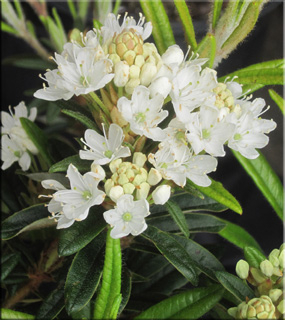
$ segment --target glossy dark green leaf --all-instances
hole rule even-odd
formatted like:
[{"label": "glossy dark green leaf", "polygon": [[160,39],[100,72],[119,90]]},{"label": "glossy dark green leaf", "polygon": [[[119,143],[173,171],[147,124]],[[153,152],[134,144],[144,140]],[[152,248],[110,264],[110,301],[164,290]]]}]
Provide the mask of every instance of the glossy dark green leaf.
[{"label": "glossy dark green leaf", "polygon": [[152,226],[148,226],[146,230],[142,235],[150,240],[154,243],[157,248],[170,263],[189,280],[192,284],[197,285],[198,283],[198,279],[196,270],[194,266],[193,259],[181,245],[180,243],[175,240],[172,236],[167,233],[160,230]]},{"label": "glossy dark green leaf", "polygon": [[[198,213],[185,213],[185,218],[188,226],[188,230],[192,233],[201,232],[211,232],[215,233],[220,231],[227,225],[219,219],[214,216],[208,214]],[[179,228],[174,224],[172,218],[168,215],[161,216],[155,217],[150,216],[147,220],[148,224],[155,226],[162,230],[167,232],[171,231],[178,232]]]},{"label": "glossy dark green leaf", "polygon": [[90,119],[83,114],[77,111],[75,111],[65,109],[60,110],[65,114],[77,120],[83,124],[83,125],[89,129],[92,129],[98,132],[98,128],[95,122]]},{"label": "glossy dark green leaf", "polygon": [[261,262],[267,259],[265,255],[256,248],[254,247],[246,246],[244,249],[244,256],[249,265],[256,268],[259,268]]},{"label": "glossy dark green leaf", "polygon": [[256,241],[246,230],[239,226],[225,220],[219,219],[223,222],[226,223],[226,227],[219,232],[219,235],[226,239],[230,242],[242,249],[247,246],[252,246],[260,250],[261,250],[260,246],[259,245]]},{"label": "glossy dark green leaf", "polygon": [[42,320],[47,319],[54,319],[64,307],[64,281],[61,281],[58,287],[53,291],[49,295],[43,302],[38,310],[36,317],[36,319]]},{"label": "glossy dark green leaf", "polygon": [[3,65],[10,65],[22,68],[29,69],[40,70],[40,71],[54,68],[54,64],[48,61],[44,60],[40,58],[36,55],[26,55],[20,54],[18,55],[14,55],[4,59],[2,62]]},{"label": "glossy dark green leaf", "polygon": [[185,236],[185,237],[189,237],[190,233],[188,229],[188,225],[185,217],[184,214],[178,205],[178,204],[170,200],[164,205],[172,218],[182,232]]},{"label": "glossy dark green leaf", "polygon": [[28,173],[28,174],[21,172],[18,173],[26,176],[32,180],[39,182],[43,181],[44,180],[50,180],[48,179],[56,180],[68,188],[70,184],[69,185],[69,181],[65,174],[57,173],[40,172],[36,173]]},{"label": "glossy dark green leaf", "polygon": [[59,244],[58,251],[60,256],[68,256],[73,254],[77,252],[86,246],[90,242],[106,227],[106,223],[103,216],[104,209],[100,206],[95,206],[90,209],[88,217],[85,220],[76,222],[69,228],[60,230]]},{"label": "glossy dark green leaf", "polygon": [[283,219],[284,198],[283,199],[284,191],[281,181],[270,165],[267,161],[265,157],[259,152],[260,154],[258,158],[252,160],[244,157],[238,152],[231,150],[237,159],[246,171],[250,176],[256,185],[271,205],[279,217],[279,218]]},{"label": "glossy dark green leaf", "polygon": [[240,214],[242,214],[242,209],[240,205],[233,195],[230,194],[223,186],[220,182],[215,181],[211,178],[212,184],[208,187],[202,187],[195,184],[189,180],[189,183],[193,184],[195,188],[196,188],[203,193],[209,197],[213,199],[232,210]]},{"label": "glossy dark green leaf", "polygon": [[245,301],[246,301],[247,298],[251,299],[255,297],[255,295],[253,291],[239,278],[227,272],[223,271],[216,271],[215,274],[220,283],[224,286],[224,288],[234,295],[240,302]]},{"label": "glossy dark green leaf", "polygon": [[142,312],[139,316],[135,317],[135,319],[199,319],[203,315],[209,311],[222,297],[224,290],[219,285],[215,285],[210,287],[193,289],[173,296],[157,304]]},{"label": "glossy dark green leaf", "polygon": [[18,263],[20,260],[20,258],[21,256],[19,252],[15,252],[6,255],[2,255],[1,258],[1,281],[3,281],[10,273]]},{"label": "glossy dark green leaf", "polygon": [[65,287],[65,297],[66,309],[69,314],[79,311],[88,303],[94,294],[98,286],[101,277],[103,266],[102,262],[103,254],[102,249],[105,243],[106,234],[103,232],[85,247],[77,253],[68,272]]},{"label": "glossy dark green leaf", "polygon": [[196,242],[190,239],[187,239],[183,237],[175,235],[171,236],[183,247],[194,262],[196,268],[207,275],[208,276],[215,280],[216,280],[215,273],[215,271],[222,271],[225,269],[224,268],[220,261],[210,252],[202,246],[200,245]]},{"label": "glossy dark green leaf", "polygon": [[36,317],[30,314],[25,313],[12,310],[4,308],[1,308],[1,319],[6,320],[16,320],[27,319],[32,320]]},{"label": "glossy dark green leaf", "polygon": [[20,121],[23,128],[38,150],[40,154],[41,154],[48,165],[51,166],[53,162],[48,150],[48,142],[47,138],[44,133],[35,123],[30,120],[26,118],[20,118]]},{"label": "glossy dark green leaf", "polygon": [[69,165],[72,164],[81,172],[86,172],[90,171],[90,166],[91,168],[92,161],[80,159],[79,155],[75,155],[66,158],[56,163],[50,167],[49,171],[50,173],[61,172],[66,172],[68,168]]},{"label": "glossy dark green leaf", "polygon": [[46,207],[42,204],[38,205],[36,205],[29,207],[14,214],[5,220],[2,224],[2,230],[1,235],[3,240],[6,240],[14,237],[25,230],[27,227],[38,220],[45,218],[49,216],[49,213]]},{"label": "glossy dark green leaf", "polygon": [[132,277],[130,272],[127,268],[123,268],[122,273],[122,285],[121,283],[122,300],[119,308],[118,313],[119,314],[123,311],[129,300],[131,295],[132,283]]}]

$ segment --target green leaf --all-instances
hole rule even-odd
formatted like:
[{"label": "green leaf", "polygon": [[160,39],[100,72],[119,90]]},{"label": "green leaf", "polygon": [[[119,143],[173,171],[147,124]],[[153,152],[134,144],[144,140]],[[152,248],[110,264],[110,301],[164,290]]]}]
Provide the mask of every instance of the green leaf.
[{"label": "green leaf", "polygon": [[195,33],[193,25],[191,16],[185,0],[174,0],[174,3],[178,12],[180,18],[182,23],[185,35],[186,42],[191,46],[192,51],[195,51],[197,48],[197,44],[195,36]]},{"label": "green leaf", "polygon": [[69,165],[72,164],[81,172],[86,172],[90,171],[92,161],[80,159],[79,155],[75,155],[66,158],[56,163],[50,167],[49,171],[50,173],[61,172],[66,172],[68,168]]},{"label": "green leaf", "polygon": [[190,290],[173,296],[157,304],[142,312],[139,316],[135,317],[135,319],[198,319],[214,307],[216,304],[222,297],[224,291],[219,285],[214,285],[206,288],[199,288]]},{"label": "green leaf", "polygon": [[172,218],[177,225],[185,236],[186,237],[188,238],[190,234],[185,216],[184,215],[184,214],[178,205],[174,202],[170,200],[163,206],[165,206],[167,210],[170,214]]},{"label": "green leaf", "polygon": [[20,258],[21,256],[19,252],[15,252],[10,254],[4,255],[2,255],[1,260],[1,281],[3,281],[10,273],[18,263],[20,260]]},{"label": "green leaf", "polygon": [[37,70],[45,70],[50,68],[50,69],[54,68],[54,64],[47,61],[41,60],[38,56],[29,54],[30,55],[24,54],[20,54],[18,55],[14,55],[6,58],[2,60],[2,64],[5,65],[10,65],[22,68]]},{"label": "green leaf", "polygon": [[89,129],[96,130],[94,131],[98,132],[98,128],[95,122],[90,119],[83,114],[79,112],[65,109],[60,110],[65,114],[71,117],[72,117],[80,122]]},{"label": "green leaf", "polygon": [[61,281],[58,287],[53,291],[49,295],[43,302],[38,310],[36,317],[36,319],[42,320],[49,319],[54,319],[60,312],[64,307],[64,281]]},{"label": "green leaf", "polygon": [[270,96],[280,109],[284,116],[285,112],[285,101],[277,92],[272,89],[269,89],[269,92]]},{"label": "green leaf", "polygon": [[14,35],[18,35],[18,31],[14,29],[14,28],[2,21],[1,22],[1,31],[13,34]]},{"label": "green leaf", "polygon": [[259,250],[254,247],[246,246],[244,249],[244,256],[249,265],[258,269],[260,267],[260,263],[265,260],[267,259],[265,255],[260,252]]},{"label": "green leaf", "polygon": [[199,54],[199,58],[206,58],[209,60],[202,66],[207,67],[212,67],[214,62],[216,51],[216,40],[213,34],[209,33],[202,39],[202,40],[199,44],[195,52]]},{"label": "green leaf", "polygon": [[77,14],[75,6],[72,0],[67,0],[67,3],[71,14],[74,21],[76,20],[77,16]]},{"label": "green leaf", "polygon": [[48,165],[48,166],[52,166],[53,161],[48,151],[48,142],[47,138],[41,129],[33,122],[26,118],[20,118],[20,120],[21,124],[28,136],[32,141],[38,150],[39,152],[43,157]]},{"label": "green leaf", "polygon": [[243,249],[247,246],[252,246],[260,250],[261,250],[260,246],[259,245],[256,241],[246,230],[239,226],[225,220],[219,219],[223,222],[226,223],[226,227],[218,233],[221,236],[238,247],[242,249]]},{"label": "green leaf", "polygon": [[271,205],[279,217],[279,218],[283,219],[283,210],[284,206],[283,199],[284,190],[280,180],[269,164],[264,156],[259,151],[259,157],[253,160],[245,158],[238,152],[231,150],[237,159],[246,171],[250,176],[256,185]]},{"label": "green leaf", "polygon": [[103,264],[101,262],[103,256],[101,250],[105,244],[106,234],[102,233],[92,241],[84,248],[78,252],[74,258],[67,275],[65,287],[65,301],[66,309],[69,314],[79,311],[88,303],[94,294],[98,286],[101,277]]},{"label": "green leaf", "polygon": [[122,282],[121,286],[122,296],[122,300],[119,308],[118,313],[119,314],[123,311],[129,300],[131,294],[132,284],[132,278],[130,272],[127,268],[123,268],[122,273]]},{"label": "green leaf", "polygon": [[14,214],[5,220],[2,224],[2,239],[5,240],[11,239],[20,233],[24,231],[30,225],[34,222],[41,219],[46,218],[49,214],[46,207],[42,204],[38,204],[40,205],[35,205],[20,211]]},{"label": "green leaf", "polygon": [[224,271],[224,267],[216,257],[202,246],[190,239],[186,239],[186,238],[175,235],[171,236],[183,247],[194,262],[195,267],[208,276],[213,279],[216,280],[215,273],[213,272],[218,271]]},{"label": "green leaf", "polygon": [[90,209],[88,217],[85,220],[76,222],[69,228],[60,230],[59,242],[58,251],[60,256],[68,256],[73,254],[77,252],[83,248],[89,243],[106,227],[106,223],[103,216],[104,209],[100,206],[95,206]]},{"label": "green leaf", "polygon": [[255,297],[255,295],[253,291],[239,278],[227,272],[223,271],[216,271],[215,274],[220,283],[223,285],[226,290],[227,290],[237,298],[240,302],[245,301],[246,301],[247,298],[251,299]]},{"label": "green leaf", "polygon": [[15,320],[28,319],[30,320],[35,319],[35,316],[29,314],[16,311],[8,309],[2,308],[1,309],[1,319],[6,320]]},{"label": "green leaf", "polygon": [[217,22],[220,16],[221,11],[223,3],[223,0],[217,0],[213,1],[212,18],[212,29],[215,29]]},{"label": "green leaf", "polygon": [[64,174],[58,173],[39,172],[35,173],[27,173],[20,171],[19,170],[19,174],[26,176],[30,179],[35,181],[40,182],[44,180],[50,180],[48,179],[56,180],[62,184],[67,187],[69,186],[69,181]]},{"label": "green leaf", "polygon": [[[116,319],[117,314],[120,304],[121,300],[121,282],[122,260],[121,250],[120,239],[113,239],[110,235],[110,230],[109,228],[107,235],[104,266],[103,271],[102,282],[101,287],[95,302],[94,312],[93,319]],[[114,304],[117,308],[112,308]]]},{"label": "green leaf", "polygon": [[206,195],[227,207],[237,213],[242,214],[242,209],[240,205],[233,195],[232,195],[223,187],[222,183],[214,181],[215,180],[211,179],[212,183],[209,187],[202,187],[195,184],[192,181],[188,180],[188,183],[192,184],[193,186]]},{"label": "green leaf", "polygon": [[197,285],[198,281],[197,273],[195,269],[193,259],[181,245],[180,243],[175,240],[172,236],[167,233],[160,230],[152,226],[148,226],[147,230],[141,235],[144,237],[152,241],[157,248],[170,263],[189,280],[192,284]]},{"label": "green leaf", "polygon": [[[188,226],[188,230],[192,233],[203,232],[211,232],[215,233],[220,231],[227,225],[219,219],[211,215],[198,213],[185,213],[185,218]],[[164,216],[154,217],[156,216],[147,218],[147,223],[160,229],[167,232],[171,232],[175,231],[176,232],[180,230],[174,223],[173,225],[173,219],[168,215]]]}]

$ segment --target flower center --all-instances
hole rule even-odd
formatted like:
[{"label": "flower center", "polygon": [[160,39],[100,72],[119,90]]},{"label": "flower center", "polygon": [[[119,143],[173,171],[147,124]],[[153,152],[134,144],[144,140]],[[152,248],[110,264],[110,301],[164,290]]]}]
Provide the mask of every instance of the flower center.
[{"label": "flower center", "polygon": [[122,217],[124,221],[128,222],[131,221],[133,216],[132,215],[130,212],[125,212]]},{"label": "flower center", "polygon": [[242,137],[241,134],[238,133],[234,135],[234,140],[241,140]]},{"label": "flower center", "polygon": [[14,154],[16,157],[20,158],[20,154],[21,156],[20,151],[15,151]]},{"label": "flower center", "polygon": [[140,112],[139,114],[138,112],[135,116],[136,122],[140,123],[144,122],[146,117],[145,113]]},{"label": "flower center", "polygon": [[106,150],[104,153],[104,154],[107,158],[111,159],[111,158],[113,154],[114,153],[110,150]]},{"label": "flower center", "polygon": [[91,192],[89,190],[85,190],[84,192],[83,190],[82,197],[86,200],[90,199],[91,195]]},{"label": "flower center", "polygon": [[211,133],[209,129],[203,129],[202,131],[202,135],[204,139],[208,139],[210,137]]}]

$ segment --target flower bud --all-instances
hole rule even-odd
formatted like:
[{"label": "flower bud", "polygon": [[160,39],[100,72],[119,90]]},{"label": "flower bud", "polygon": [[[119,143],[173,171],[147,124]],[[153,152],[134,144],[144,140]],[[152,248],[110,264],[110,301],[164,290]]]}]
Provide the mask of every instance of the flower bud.
[{"label": "flower bud", "polygon": [[121,113],[121,111],[120,113],[116,106],[114,106],[111,111],[110,115],[111,115],[112,122],[117,124],[121,127],[123,127],[127,125],[128,123],[123,117]]},{"label": "flower bud", "polygon": [[111,161],[109,165],[109,167],[112,173],[115,173],[119,167],[122,162],[122,159],[116,159],[112,161]]},{"label": "flower bud", "polygon": [[140,77],[140,81],[141,85],[145,86],[149,86],[154,76],[156,75],[157,71],[157,67],[150,63],[145,63],[142,68]]},{"label": "flower bud", "polygon": [[269,255],[269,260],[272,264],[274,267],[278,267],[279,265],[279,257],[280,251],[278,249],[274,249],[274,251],[273,249]]},{"label": "flower bud", "polygon": [[184,58],[184,54],[180,47],[177,45],[171,45],[162,56],[162,59],[165,64],[169,65],[174,63],[180,65],[182,62]]},{"label": "flower bud", "polygon": [[114,181],[113,183],[112,179],[108,179],[105,183],[104,187],[105,189],[106,194],[109,196],[110,189],[114,186]]},{"label": "flower bud", "polygon": [[147,159],[145,154],[144,154],[140,152],[135,152],[133,156],[133,163],[137,165],[138,167],[142,168],[144,165]]},{"label": "flower bud", "polygon": [[105,171],[104,171],[103,167],[97,164],[95,164],[94,161],[91,165],[91,171],[96,174],[97,177],[98,175],[98,180],[102,180],[105,179],[106,175]]},{"label": "flower bud", "polygon": [[276,277],[281,277],[283,275],[282,272],[279,267],[274,267],[273,270],[273,275],[278,276]]},{"label": "flower bud", "polygon": [[146,181],[146,180],[144,175],[142,174],[137,174],[132,182],[135,186],[137,186],[142,185],[140,184]]},{"label": "flower bud", "polygon": [[120,175],[119,173],[118,184],[123,185],[129,182],[129,180],[126,175],[125,173],[121,173]]},{"label": "flower bud", "polygon": [[115,186],[111,188],[109,193],[109,197],[110,197],[112,201],[117,202],[117,201],[124,193],[124,191],[122,187],[120,186]]},{"label": "flower bud", "polygon": [[127,83],[129,79],[129,70],[130,68],[127,62],[123,61],[120,61],[116,63],[114,69],[115,76],[114,77],[114,82],[117,87],[124,87]]},{"label": "flower bud", "polygon": [[140,83],[140,79],[136,78],[137,79],[130,79],[127,83],[125,87],[125,89],[126,93],[131,94],[132,94],[134,90]]},{"label": "flower bud", "polygon": [[231,307],[233,308],[229,308],[227,311],[229,315],[235,319],[236,318],[236,314],[238,309],[237,307]]},{"label": "flower bud", "polygon": [[283,300],[278,304],[277,308],[280,313],[283,314],[285,313],[285,300]]},{"label": "flower bud", "polygon": [[284,253],[285,249],[282,249],[282,250],[279,256],[279,264],[282,269],[284,268]]},{"label": "flower bud", "polygon": [[170,197],[171,193],[171,187],[168,185],[162,185],[160,186],[159,186],[153,191],[152,196],[153,199],[155,204],[159,204],[162,205],[166,203]]},{"label": "flower bud", "polygon": [[284,248],[285,250],[285,243],[283,243],[280,247],[280,249],[279,247],[280,253]]},{"label": "flower bud", "polygon": [[273,266],[272,264],[269,260],[265,260],[260,263],[260,269],[262,273],[268,277],[271,277],[273,273]]},{"label": "flower bud", "polygon": [[153,80],[149,87],[151,97],[153,97],[158,94],[160,94],[165,98],[167,97],[171,90],[171,87],[172,85],[170,81],[167,77],[160,77],[154,80]]},{"label": "flower bud", "polygon": [[136,198],[137,200],[146,199],[148,195],[150,189],[150,185],[146,182],[141,183],[137,188],[136,193]]},{"label": "flower bud", "polygon": [[149,171],[147,182],[152,186],[156,185],[157,184],[161,181],[162,177],[160,173],[157,169],[151,168],[150,173]]},{"label": "flower bud", "polygon": [[134,192],[135,188],[135,186],[131,183],[127,183],[123,185],[123,189],[125,194],[132,194]]},{"label": "flower bud", "polygon": [[262,272],[258,269],[252,267],[251,269],[250,267],[250,271],[254,280],[259,284],[267,280],[267,279]]},{"label": "flower bud", "polygon": [[271,289],[269,292],[269,296],[273,302],[274,303],[281,297],[283,293],[281,289]]},{"label": "flower bud", "polygon": [[246,260],[241,259],[241,261],[240,259],[236,265],[236,274],[237,274],[239,278],[244,279],[246,279],[248,277],[249,273],[249,265]]},{"label": "flower bud", "polygon": [[130,68],[130,78],[133,79],[138,79],[140,74],[140,68],[138,66],[134,65],[133,64]]}]

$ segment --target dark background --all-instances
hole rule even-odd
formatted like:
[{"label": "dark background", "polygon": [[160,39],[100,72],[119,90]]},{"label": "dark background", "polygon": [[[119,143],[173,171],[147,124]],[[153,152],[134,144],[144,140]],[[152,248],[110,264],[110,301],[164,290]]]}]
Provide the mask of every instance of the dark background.
[{"label": "dark background", "polygon": [[[279,219],[271,207],[251,180],[243,170],[228,148],[226,157],[218,159],[218,168],[216,173],[211,176],[215,179],[221,181],[226,188],[236,197],[242,206],[244,211],[242,217],[230,210],[218,215],[223,218],[229,220],[245,228],[259,242],[265,253],[269,254],[272,249],[280,246],[283,240],[283,229]],[[217,68],[218,76],[222,76],[252,64],[269,60],[282,58],[284,41],[283,28],[283,1],[279,2],[275,1],[266,5],[255,28],[249,37],[225,60]],[[42,80],[38,78],[39,70],[29,70],[10,66],[2,65],[1,80],[1,101],[2,109],[6,110],[9,105],[15,106],[23,100],[29,103],[33,97],[22,94],[27,90],[32,89],[36,90],[42,87]],[[254,93],[254,97],[263,97],[272,108],[262,117],[269,119],[273,118],[278,125],[276,130],[269,134],[270,142],[262,151],[282,181],[283,181],[283,119],[280,111],[268,94],[268,87]],[[209,3],[205,2],[188,2],[192,14],[198,42],[207,31],[207,13],[209,9]],[[218,241],[227,248],[222,261],[227,268],[231,270],[242,256],[241,252],[217,236],[208,234],[202,234],[197,237],[201,243],[214,243]],[[2,32],[1,39],[2,46],[1,50],[2,60],[12,55],[34,52],[24,41]],[[187,49],[182,30],[172,3],[168,1],[164,3],[172,23],[176,41],[182,48]],[[48,7],[56,6],[67,30],[72,28],[72,22],[65,2],[48,3]],[[28,18],[34,22],[37,33],[40,37],[46,34],[42,26],[34,13],[26,3],[22,3]],[[120,11],[127,11],[131,14],[136,14],[141,11],[138,1],[123,2]],[[272,86],[282,96],[282,86]],[[92,27],[91,12],[88,26]]]}]

